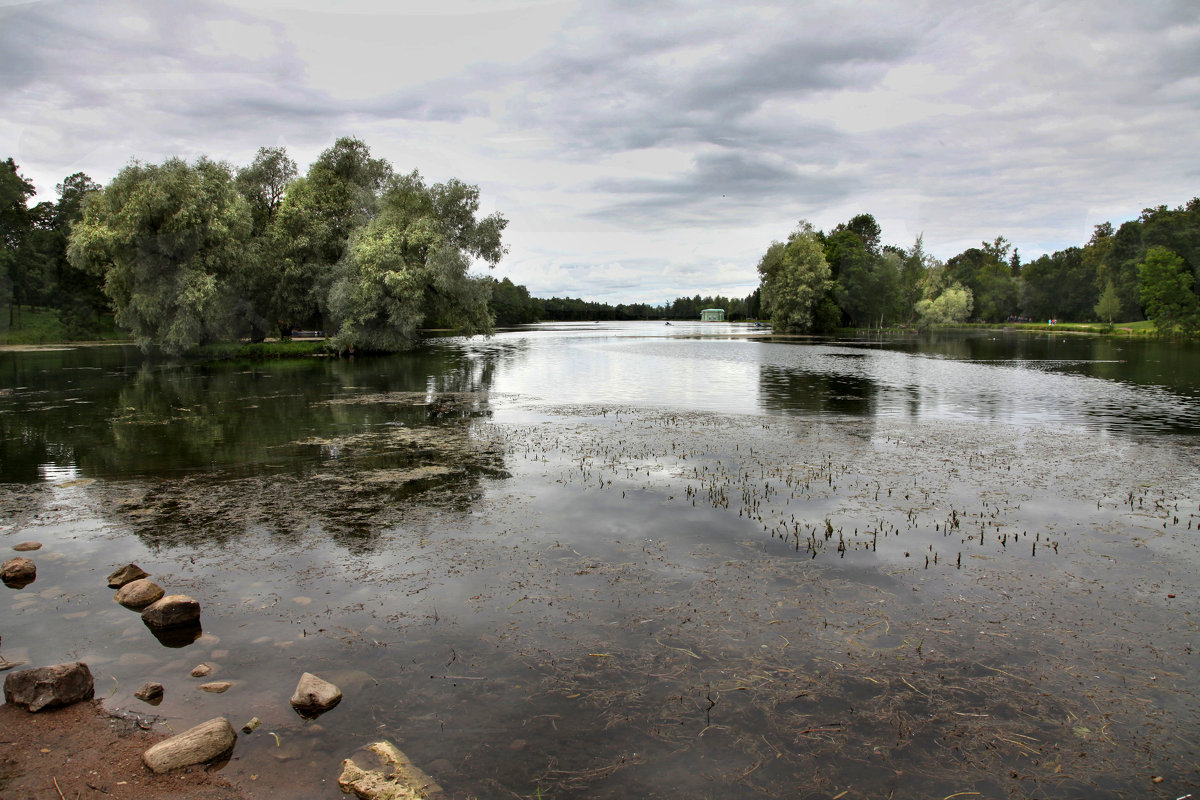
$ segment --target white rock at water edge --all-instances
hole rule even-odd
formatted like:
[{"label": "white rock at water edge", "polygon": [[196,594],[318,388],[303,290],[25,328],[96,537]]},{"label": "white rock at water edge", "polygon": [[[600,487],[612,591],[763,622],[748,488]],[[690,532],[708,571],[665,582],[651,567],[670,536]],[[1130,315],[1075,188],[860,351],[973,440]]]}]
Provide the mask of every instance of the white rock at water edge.
[{"label": "white rock at water edge", "polygon": [[143,753],[143,761],[153,772],[161,774],[176,769],[212,762],[230,753],[235,745],[237,736],[227,719],[219,717],[200,724],[154,745]]}]

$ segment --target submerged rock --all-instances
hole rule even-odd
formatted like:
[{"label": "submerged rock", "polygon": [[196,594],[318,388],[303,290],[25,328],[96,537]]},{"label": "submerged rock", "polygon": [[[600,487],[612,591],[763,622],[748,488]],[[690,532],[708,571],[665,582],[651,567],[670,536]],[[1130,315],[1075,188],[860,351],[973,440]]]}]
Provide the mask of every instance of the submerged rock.
[{"label": "submerged rock", "polygon": [[194,667],[190,672],[190,676],[197,678],[206,677],[212,673],[213,669],[208,663],[201,663]]},{"label": "submerged rock", "polygon": [[177,769],[216,761],[231,753],[238,737],[227,719],[220,717],[208,721],[152,746],[143,755],[143,761],[154,773],[162,773]]},{"label": "submerged rock", "polygon": [[306,672],[302,674],[291,700],[291,704],[298,714],[307,718],[313,718],[335,707],[342,700],[342,692],[337,686],[311,673]]},{"label": "submerged rock", "polygon": [[163,597],[165,593],[161,587],[148,579],[143,578],[132,581],[121,587],[115,596],[116,602],[128,608],[138,610],[150,605]]},{"label": "submerged rock", "polygon": [[16,557],[0,564],[0,579],[7,586],[18,589],[23,588],[36,579],[36,565],[32,560],[22,557]]},{"label": "submerged rock", "polygon": [[107,581],[109,588],[118,589],[133,581],[148,577],[147,573],[135,564],[130,563],[117,569],[108,576]]},{"label": "submerged rock", "polygon": [[19,543],[13,546],[13,550],[18,552],[35,551],[42,547],[41,543],[29,541],[31,542],[25,542]]},{"label": "submerged rock", "polygon": [[7,674],[4,686],[5,703],[26,707],[32,713],[43,709],[69,705],[91,699],[94,694],[94,680],[88,666],[80,661],[51,666],[17,671]]},{"label": "submerged rock", "polygon": [[172,648],[180,648],[188,646],[194,643],[202,637],[203,631],[199,621],[195,623],[172,627],[159,627],[146,623],[147,627],[158,642],[165,647]]},{"label": "submerged rock", "polygon": [[410,761],[406,755],[390,742],[383,741],[371,744],[350,758],[343,761],[341,774],[338,779],[338,783],[343,792],[365,800],[437,800],[444,797],[444,791],[433,779]]},{"label": "submerged rock", "polygon": [[200,603],[187,595],[178,594],[165,596],[151,604],[142,611],[143,621],[150,627],[163,629],[194,625],[198,625],[200,618]]},{"label": "submerged rock", "polygon": [[233,682],[229,681],[215,681],[201,684],[198,688],[203,691],[211,693],[223,693],[233,686]]},{"label": "submerged rock", "polygon": [[155,682],[147,682],[133,694],[136,698],[153,705],[159,704],[163,699],[165,691],[164,687],[161,683]]}]

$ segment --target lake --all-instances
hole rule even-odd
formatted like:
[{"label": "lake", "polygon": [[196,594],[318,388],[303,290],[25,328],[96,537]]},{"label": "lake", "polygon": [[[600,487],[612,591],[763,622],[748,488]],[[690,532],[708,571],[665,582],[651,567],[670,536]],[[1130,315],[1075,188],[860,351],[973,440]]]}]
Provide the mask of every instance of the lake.
[{"label": "lake", "polygon": [[[777,337],[747,324],[649,323],[543,324],[481,338],[436,338],[415,354],[184,366],[144,359],[135,348],[112,346],[0,352],[0,549],[36,540],[37,581],[0,591],[2,657],[38,665],[83,659],[96,675],[97,696],[169,734],[216,716],[263,725],[240,739],[223,773],[259,798],[337,797],[341,760],[371,741],[390,739],[455,797],[1165,797],[1200,794],[1200,676],[1194,646],[1200,643],[1200,348],[1148,340],[992,331],[832,340]],[[166,589],[201,602],[203,635],[162,645],[134,613],[113,602],[104,576],[133,560]],[[287,704],[301,672],[314,672],[343,688],[343,703],[315,720],[301,719]],[[166,685],[163,704],[151,707],[132,696],[146,680]],[[205,679],[234,683],[223,695],[198,691]],[[209,679],[188,676],[199,662],[214,667]]]}]

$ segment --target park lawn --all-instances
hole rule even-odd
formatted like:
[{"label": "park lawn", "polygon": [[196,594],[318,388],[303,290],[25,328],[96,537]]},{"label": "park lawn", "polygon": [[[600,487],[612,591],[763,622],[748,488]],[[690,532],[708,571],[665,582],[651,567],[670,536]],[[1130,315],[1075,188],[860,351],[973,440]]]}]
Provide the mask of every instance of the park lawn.
[{"label": "park lawn", "polygon": [[8,309],[0,309],[0,344],[20,345],[48,344],[75,341],[130,341],[129,332],[117,328],[111,314],[103,314],[95,330],[74,337],[60,318],[57,310],[41,308],[36,309],[26,306],[21,308],[19,318],[10,326]]}]

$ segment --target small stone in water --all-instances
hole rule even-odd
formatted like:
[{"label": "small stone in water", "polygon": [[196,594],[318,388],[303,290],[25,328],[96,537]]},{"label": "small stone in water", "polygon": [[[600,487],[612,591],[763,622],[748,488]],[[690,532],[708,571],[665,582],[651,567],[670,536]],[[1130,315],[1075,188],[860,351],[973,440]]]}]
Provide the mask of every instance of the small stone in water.
[{"label": "small stone in water", "polygon": [[202,691],[213,693],[223,693],[233,686],[232,681],[216,681],[203,684],[198,687]]},{"label": "small stone in water", "polygon": [[148,703],[155,704],[159,703],[163,698],[165,689],[161,683],[153,682],[148,682],[135,692],[135,697]]},{"label": "small stone in water", "polygon": [[190,673],[191,676],[198,678],[205,677],[211,674],[213,670],[209,664],[201,663],[193,668]]}]

